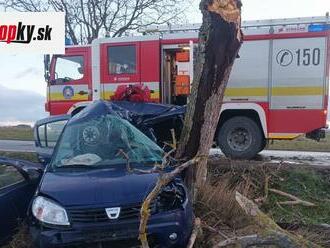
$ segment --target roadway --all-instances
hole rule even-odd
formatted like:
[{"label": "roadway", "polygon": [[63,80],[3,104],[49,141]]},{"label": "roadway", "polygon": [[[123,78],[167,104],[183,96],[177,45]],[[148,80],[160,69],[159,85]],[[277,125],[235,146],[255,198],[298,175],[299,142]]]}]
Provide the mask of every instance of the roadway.
[{"label": "roadway", "polygon": [[9,140],[0,140],[0,151],[15,152],[35,152],[35,150],[34,141],[27,141]]},{"label": "roadway", "polygon": [[[330,166],[330,152],[315,152],[293,151],[289,151],[267,150],[262,151],[257,159],[264,160],[264,159],[268,160],[277,161],[285,161],[290,163],[303,164],[308,164],[319,165]],[[17,152],[35,152],[34,141],[22,141],[4,140],[0,140],[0,151]],[[220,149],[211,149],[210,154],[215,155],[222,155]]]}]

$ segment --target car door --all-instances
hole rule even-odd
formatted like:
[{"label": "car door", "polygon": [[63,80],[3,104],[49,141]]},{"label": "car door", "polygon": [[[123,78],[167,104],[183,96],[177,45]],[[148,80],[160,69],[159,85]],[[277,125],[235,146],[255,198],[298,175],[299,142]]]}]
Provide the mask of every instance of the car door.
[{"label": "car door", "polygon": [[41,163],[45,165],[49,163],[51,159],[52,154],[58,139],[61,134],[63,129],[67,122],[71,117],[70,115],[62,115],[60,116],[51,117],[40,120],[35,124],[34,129],[34,133],[35,145],[38,158]]},{"label": "car door", "polygon": [[22,161],[20,160],[15,160],[0,158],[0,218],[1,222],[0,227],[0,245],[6,242],[17,229],[19,225],[25,217],[28,207],[36,189],[40,179],[42,171],[42,167],[40,165]]}]

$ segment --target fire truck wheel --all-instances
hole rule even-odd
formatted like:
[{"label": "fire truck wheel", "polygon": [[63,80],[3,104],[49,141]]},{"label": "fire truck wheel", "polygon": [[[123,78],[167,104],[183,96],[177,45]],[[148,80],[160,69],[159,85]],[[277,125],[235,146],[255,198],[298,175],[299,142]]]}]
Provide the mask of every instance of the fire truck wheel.
[{"label": "fire truck wheel", "polygon": [[226,121],[222,126],[219,131],[217,139],[219,145],[222,151],[227,157],[235,159],[251,159],[257,155],[262,149],[264,142],[264,138],[261,129],[255,121],[247,117],[237,116],[239,117],[234,117]]}]

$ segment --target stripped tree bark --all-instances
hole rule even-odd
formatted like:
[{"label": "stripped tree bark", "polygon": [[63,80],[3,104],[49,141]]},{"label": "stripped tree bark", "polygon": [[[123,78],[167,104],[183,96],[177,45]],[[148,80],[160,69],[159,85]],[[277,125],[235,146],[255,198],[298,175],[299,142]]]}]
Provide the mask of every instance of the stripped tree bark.
[{"label": "stripped tree bark", "polygon": [[184,126],[176,155],[177,158],[184,159],[190,159],[196,156],[204,158],[193,168],[189,168],[186,175],[186,180],[188,187],[192,193],[195,187],[195,180],[197,187],[205,182],[207,174],[207,167],[206,167],[209,151],[212,145],[219,119],[225,90],[234,61],[237,56],[242,42],[241,21],[241,0],[202,0],[200,4],[200,8],[203,15],[203,22],[199,36],[199,45],[197,57],[194,69],[194,80],[185,118]]}]

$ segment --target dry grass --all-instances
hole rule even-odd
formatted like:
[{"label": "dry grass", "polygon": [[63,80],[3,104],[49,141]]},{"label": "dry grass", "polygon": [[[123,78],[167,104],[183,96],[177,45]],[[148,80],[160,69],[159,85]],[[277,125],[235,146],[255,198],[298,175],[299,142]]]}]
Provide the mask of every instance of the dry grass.
[{"label": "dry grass", "polygon": [[225,225],[235,229],[241,228],[245,226],[248,222],[247,218],[244,216],[243,212],[239,207],[235,199],[235,191],[244,192],[245,195],[249,195],[249,188],[248,184],[241,183],[243,184],[238,185],[234,188],[230,188],[230,183],[228,179],[224,178],[224,180],[214,185],[207,184],[199,191],[195,207],[196,215],[213,227],[221,225]]},{"label": "dry grass", "polygon": [[313,242],[318,244],[323,247],[330,247],[330,239],[329,241],[330,233],[330,229],[328,228],[322,228],[318,227],[314,226],[316,227],[300,227],[296,229],[289,231],[297,235],[301,235],[302,236],[306,239]]},{"label": "dry grass", "polygon": [[25,225],[27,224],[22,224],[18,229],[18,231],[14,236],[10,243],[2,248],[33,248],[31,240],[29,235],[28,234],[28,227]]},{"label": "dry grass", "polygon": [[[209,182],[206,184],[199,190],[195,207],[195,214],[202,219],[202,222],[215,229],[220,231],[222,235],[211,231],[208,229],[204,230],[203,235],[198,241],[197,247],[205,248],[212,247],[214,244],[226,239],[226,237],[234,237],[238,235],[244,235],[253,234],[256,232],[256,228],[250,219],[239,206],[235,199],[235,192],[238,191],[244,195],[253,199],[258,197],[258,193],[254,181],[249,173],[254,172],[242,167],[241,171],[237,170],[230,166],[223,169],[217,166],[212,166],[210,174]],[[257,166],[260,168],[255,170],[263,176],[262,166]]]},{"label": "dry grass", "polygon": [[[195,208],[196,216],[200,217],[204,223],[221,232],[221,234],[215,232],[204,226],[203,234],[199,238],[197,247],[206,248],[211,247],[215,244],[226,239],[238,236],[252,235],[259,232],[258,227],[253,224],[249,217],[245,215],[236,202],[233,194],[238,191],[249,198],[255,201],[266,213],[271,212],[270,217],[277,221],[279,217],[275,213],[277,210],[281,215],[282,213],[276,204],[275,196],[268,193],[266,185],[273,187],[278,186],[275,182],[283,180],[283,188],[289,189],[295,182],[287,181],[285,174],[289,178],[296,175],[294,170],[288,165],[270,165],[261,163],[258,165],[250,165],[249,162],[241,162],[236,165],[232,163],[224,166],[214,163],[210,168],[210,176],[209,181],[199,192]],[[326,211],[329,207],[321,205],[316,208],[311,208],[296,206],[289,206],[286,214],[283,214],[283,220],[287,219],[296,224],[296,228],[290,231],[303,237],[324,247],[330,247],[330,230],[322,228],[320,230],[317,225],[308,224],[304,225],[299,222],[299,218],[308,220],[309,214],[314,213],[311,222],[316,220],[319,221],[327,217]],[[310,176],[310,181],[323,180],[321,176],[314,178],[315,175],[306,171],[305,173]],[[313,183],[307,180],[303,187],[310,188],[314,187]],[[322,184],[328,184],[326,178]],[[307,197],[307,195],[302,194],[301,197]],[[297,194],[297,192],[288,192]],[[266,210],[263,206],[267,206]],[[330,188],[328,192],[330,195]]]}]

